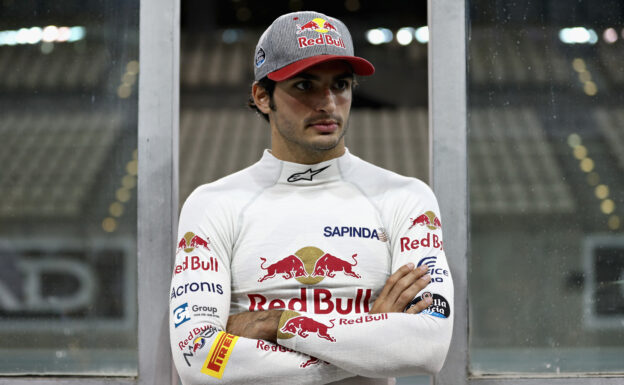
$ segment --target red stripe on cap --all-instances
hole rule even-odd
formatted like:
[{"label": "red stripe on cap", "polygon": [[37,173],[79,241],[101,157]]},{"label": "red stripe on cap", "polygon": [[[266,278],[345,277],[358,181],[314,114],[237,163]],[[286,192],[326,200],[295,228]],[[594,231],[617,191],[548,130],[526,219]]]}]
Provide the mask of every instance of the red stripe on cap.
[{"label": "red stripe on cap", "polygon": [[268,78],[275,81],[282,81],[288,79],[305,70],[317,64],[337,60],[344,61],[350,64],[355,74],[362,76],[369,76],[373,74],[375,70],[374,66],[368,61],[362,58],[354,56],[328,55],[317,55],[297,61],[268,74]]}]

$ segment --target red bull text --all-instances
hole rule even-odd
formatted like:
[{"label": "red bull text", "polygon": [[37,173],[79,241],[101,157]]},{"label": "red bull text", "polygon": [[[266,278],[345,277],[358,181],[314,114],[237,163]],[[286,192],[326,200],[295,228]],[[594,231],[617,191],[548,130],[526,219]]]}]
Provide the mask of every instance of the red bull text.
[{"label": "red bull text", "polygon": [[[267,351],[284,353],[288,352],[293,353],[299,353],[291,349],[280,345],[278,345],[262,340],[257,340],[256,345],[256,349],[263,351]],[[300,368],[305,368],[312,365],[319,364],[325,361],[322,361],[315,357],[311,357],[305,361],[300,363]]]},{"label": "red bull text", "polygon": [[382,321],[388,319],[388,313],[382,313],[377,315],[371,315],[361,316],[354,319],[350,319],[340,318],[338,325],[354,325],[373,322]]},{"label": "red bull text", "polygon": [[[270,300],[261,294],[247,294],[250,301],[249,311],[267,310],[280,309],[307,312],[310,307],[314,314],[328,314],[335,312],[345,315],[355,313],[367,313],[370,311],[369,304],[372,294],[372,289],[357,288],[355,298],[333,298],[330,290],[319,288],[310,289],[306,288],[300,288],[300,296],[286,300],[287,299],[276,299]],[[310,299],[311,304],[308,303]]]},{"label": "red bull text", "polygon": [[443,250],[443,241],[441,241],[439,236],[435,234],[427,233],[427,235],[420,239],[412,239],[408,237],[401,237],[400,240],[401,252],[415,250],[421,247],[421,246],[427,248],[431,247],[437,249]]},{"label": "red bull text", "polygon": [[213,326],[205,325],[206,326],[196,327],[190,330],[189,335],[183,340],[178,343],[180,350],[184,350],[190,342],[194,340],[196,336],[205,331],[210,329],[214,329],[214,327]]},{"label": "red bull text", "polygon": [[325,34],[325,35],[319,33],[318,37],[314,38],[302,37],[297,38],[299,48],[303,48],[308,47],[319,45],[332,45],[340,48],[347,49],[342,38],[333,38],[329,35]]},{"label": "red bull text", "polygon": [[211,271],[218,272],[218,262],[216,258],[212,257],[206,258],[203,260],[198,256],[190,256],[192,257],[185,256],[181,264],[175,266],[174,273],[176,275],[189,269],[192,270],[196,270]]}]

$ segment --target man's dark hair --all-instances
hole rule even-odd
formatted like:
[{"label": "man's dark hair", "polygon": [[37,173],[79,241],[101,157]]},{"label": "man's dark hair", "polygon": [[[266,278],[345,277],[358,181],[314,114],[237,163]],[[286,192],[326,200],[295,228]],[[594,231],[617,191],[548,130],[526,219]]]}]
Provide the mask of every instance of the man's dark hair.
[{"label": "man's dark hair", "polygon": [[[275,104],[274,106],[273,96],[276,85],[276,82],[272,80],[267,77],[264,77],[258,81],[258,86],[263,88],[269,96],[269,106],[271,110],[275,110]],[[264,117],[264,118],[269,123],[269,116],[261,111],[254,102],[253,95],[250,95],[247,105],[250,109],[255,111]]]}]

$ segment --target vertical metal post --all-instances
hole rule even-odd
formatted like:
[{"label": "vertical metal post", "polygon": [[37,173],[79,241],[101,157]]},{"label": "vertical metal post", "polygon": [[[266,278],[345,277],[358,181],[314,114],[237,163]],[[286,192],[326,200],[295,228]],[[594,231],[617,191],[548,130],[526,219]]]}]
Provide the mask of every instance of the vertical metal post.
[{"label": "vertical metal post", "polygon": [[140,0],[140,67],[139,88],[138,191],[138,302],[139,384],[145,385],[162,384],[171,384],[175,376],[172,365],[168,327],[168,293],[173,261],[178,209],[178,149],[179,115],[179,54],[180,0]]},{"label": "vertical metal post", "polygon": [[429,51],[429,127],[430,149],[430,183],[439,201],[444,227],[444,239],[445,249],[453,277],[455,291],[453,339],[446,362],[441,372],[432,379],[435,385],[456,385],[468,383],[468,302],[467,271],[468,225],[469,220],[467,172],[467,140],[466,23],[466,4],[464,0],[428,0]]}]

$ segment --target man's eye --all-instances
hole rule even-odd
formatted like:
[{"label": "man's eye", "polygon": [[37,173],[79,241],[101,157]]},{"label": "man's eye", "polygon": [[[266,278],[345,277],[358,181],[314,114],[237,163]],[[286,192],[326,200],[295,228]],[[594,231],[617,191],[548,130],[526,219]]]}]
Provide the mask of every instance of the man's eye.
[{"label": "man's eye", "polygon": [[294,87],[300,90],[305,91],[311,89],[311,82],[307,81],[303,81],[295,83]]},{"label": "man's eye", "polygon": [[337,81],[334,87],[339,90],[344,90],[349,88],[349,81],[347,80],[341,80]]}]

